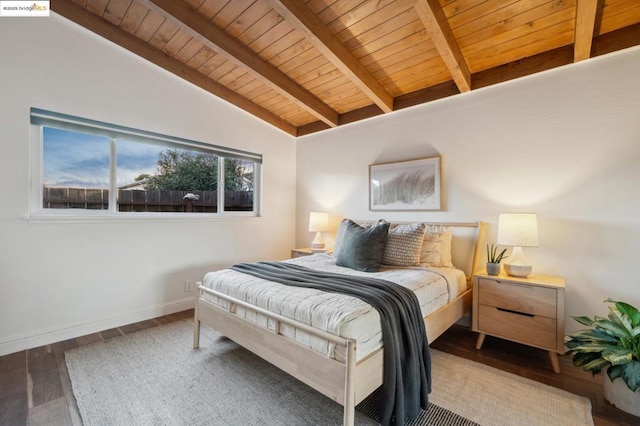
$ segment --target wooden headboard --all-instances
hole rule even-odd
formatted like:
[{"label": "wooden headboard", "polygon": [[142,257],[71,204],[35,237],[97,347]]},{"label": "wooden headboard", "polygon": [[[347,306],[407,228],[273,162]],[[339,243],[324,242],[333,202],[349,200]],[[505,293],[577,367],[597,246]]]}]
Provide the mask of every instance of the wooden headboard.
[{"label": "wooden headboard", "polygon": [[[452,242],[452,262],[455,267],[464,271],[469,283],[473,275],[480,269],[482,248],[485,240],[486,223],[482,222],[422,222],[431,227],[451,229],[453,235]],[[390,221],[392,227],[395,224],[402,224],[415,223],[420,221]],[[357,223],[374,222],[371,220],[356,220]]]},{"label": "wooden headboard", "polygon": [[470,282],[472,277],[481,267],[481,255],[485,237],[486,223],[482,222],[463,223],[450,223],[443,222],[439,223],[427,223],[430,225],[436,225],[451,229],[453,234],[452,243],[452,262],[455,267],[464,271],[468,281]]}]

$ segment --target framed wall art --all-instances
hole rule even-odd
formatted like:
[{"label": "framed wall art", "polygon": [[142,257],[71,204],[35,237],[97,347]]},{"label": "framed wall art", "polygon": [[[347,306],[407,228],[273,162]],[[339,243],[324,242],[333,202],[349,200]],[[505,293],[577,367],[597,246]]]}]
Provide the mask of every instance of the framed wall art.
[{"label": "framed wall art", "polygon": [[438,156],[429,158],[382,164],[374,164],[369,166],[370,210],[375,211],[401,211],[442,210],[442,158]]}]

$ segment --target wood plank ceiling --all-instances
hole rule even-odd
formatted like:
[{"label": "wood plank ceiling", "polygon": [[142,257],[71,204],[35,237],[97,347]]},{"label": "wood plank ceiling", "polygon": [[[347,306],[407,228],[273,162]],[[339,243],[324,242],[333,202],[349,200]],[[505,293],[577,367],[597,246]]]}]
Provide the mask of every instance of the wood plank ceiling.
[{"label": "wood plank ceiling", "polygon": [[65,17],[294,136],[307,134],[436,99],[453,95],[640,44],[640,1],[636,0],[175,0],[52,0],[51,5],[53,11]]}]

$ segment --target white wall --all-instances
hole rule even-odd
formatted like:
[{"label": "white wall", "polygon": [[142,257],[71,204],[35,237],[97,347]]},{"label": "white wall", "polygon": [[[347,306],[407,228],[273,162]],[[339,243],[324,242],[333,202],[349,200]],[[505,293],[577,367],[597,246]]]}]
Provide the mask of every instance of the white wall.
[{"label": "white wall", "polygon": [[[307,246],[313,237],[306,229],[309,210],[325,210],[331,212],[334,226],[341,217],[401,220],[484,221],[490,224],[489,241],[495,241],[498,214],[502,212],[528,211],[538,213],[540,248],[525,249],[537,273],[563,276],[567,279],[566,306],[568,332],[580,328],[569,315],[607,315],[604,298],[624,300],[640,307],[638,268],[640,253],[640,65],[640,47],[625,51],[393,113],[298,139],[297,246]],[[368,211],[368,165],[378,163],[434,156],[443,156],[446,205],[444,212],[404,212],[382,213]]]},{"label": "white wall", "polygon": [[[286,258],[294,242],[295,198],[295,139],[268,125],[53,13],[50,18],[3,18],[0,27],[0,179],[3,188],[0,200],[0,355],[145,319],[192,306],[193,293],[184,293],[184,280],[200,280],[204,273],[239,261]],[[29,107],[35,107],[146,130],[262,153],[264,161],[263,217],[244,219],[92,222],[88,223],[36,223],[26,221],[29,196]]]}]

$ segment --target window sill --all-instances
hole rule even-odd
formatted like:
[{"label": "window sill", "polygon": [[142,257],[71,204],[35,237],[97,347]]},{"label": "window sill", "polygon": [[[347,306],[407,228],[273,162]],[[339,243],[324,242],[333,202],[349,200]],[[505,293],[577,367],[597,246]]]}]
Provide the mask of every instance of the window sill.
[{"label": "window sill", "polygon": [[40,212],[32,213],[23,219],[30,223],[103,223],[143,221],[148,222],[155,222],[198,221],[241,220],[260,219],[252,212],[214,213],[175,213],[127,212],[90,212],[84,211],[80,214],[78,213],[74,214],[66,211],[62,212],[59,211],[54,213],[50,212]]}]

